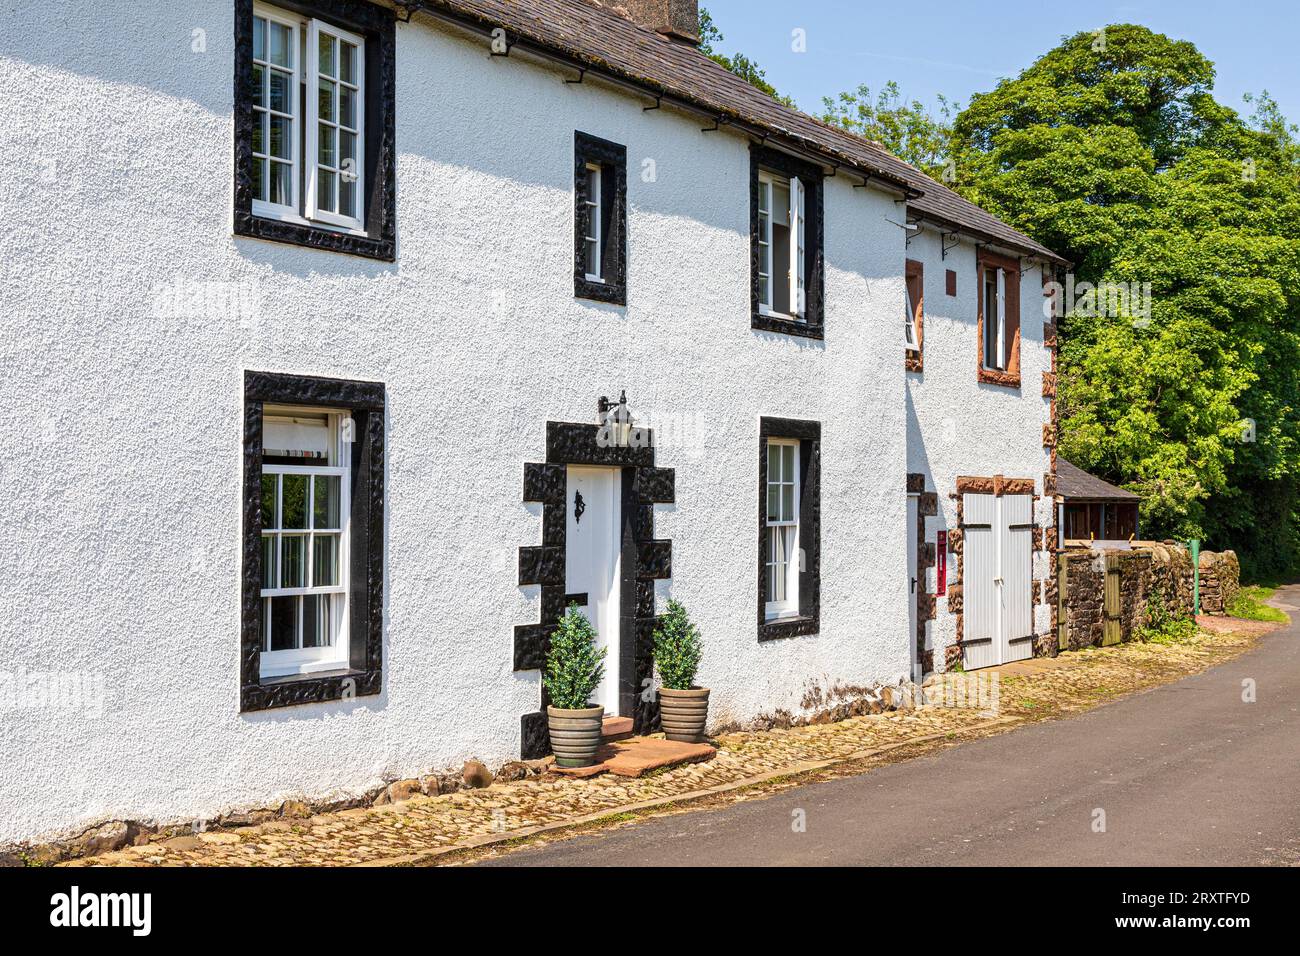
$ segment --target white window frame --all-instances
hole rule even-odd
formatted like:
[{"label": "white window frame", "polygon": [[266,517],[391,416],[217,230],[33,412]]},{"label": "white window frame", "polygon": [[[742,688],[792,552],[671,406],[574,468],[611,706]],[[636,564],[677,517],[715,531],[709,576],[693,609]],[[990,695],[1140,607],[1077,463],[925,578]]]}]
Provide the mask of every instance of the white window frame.
[{"label": "white window frame", "polygon": [[[759,262],[760,293],[758,306],[760,314],[799,321],[806,321],[805,265],[806,261],[806,190],[798,176],[788,177],[760,168],[759,178],[758,241],[760,249]],[[774,291],[773,277],[774,273],[772,233],[773,229],[772,210],[776,184],[788,184],[790,200],[787,214],[790,227],[789,298],[791,309],[789,314],[776,311],[772,306]]]},{"label": "white window frame", "polygon": [[905,334],[905,346],[907,351],[920,352],[919,338],[916,326],[917,305],[913,300],[911,283],[905,275],[905,305],[906,311]]},{"label": "white window frame", "polygon": [[806,321],[805,266],[805,189],[801,181],[797,176],[792,176],[790,180],[791,265],[790,301],[793,315],[798,321]]},{"label": "white window frame", "polygon": [[[306,177],[306,214],[309,219],[330,224],[353,232],[364,233],[365,214],[364,210],[365,66],[365,42],[363,37],[319,20],[313,19],[307,22],[307,70],[306,151],[311,163],[304,163],[310,170]],[[322,32],[340,41],[339,54],[336,58],[336,77],[327,77],[337,90],[344,86],[355,87],[357,112],[355,133],[357,138],[356,175],[356,216],[347,216],[317,207],[320,120],[319,115],[319,86],[320,82],[319,41]],[[345,83],[341,77],[341,44],[343,40],[356,46],[356,85]],[[342,194],[340,185],[344,174],[341,168],[342,124],[341,110],[336,103],[335,142],[335,158],[341,165],[334,168],[336,179],[335,200]]]},{"label": "white window frame", "polygon": [[[985,341],[981,343],[981,362],[984,369],[991,371],[1003,371],[1009,366],[1009,348],[1005,341],[1006,311],[1005,272],[1001,267],[983,266],[980,275],[980,293],[983,299],[983,305],[985,328]],[[995,286],[995,300],[992,304],[988,300],[988,273],[996,271]],[[988,338],[991,329],[996,337],[993,343],[994,364],[990,365],[988,361],[990,352]]]},{"label": "white window frame", "polygon": [[[303,17],[266,3],[254,2],[253,15],[291,28],[294,53],[293,94],[293,119],[291,191],[293,198],[293,207],[253,199],[252,212],[256,216],[366,237],[365,220],[365,137],[366,131],[365,38],[326,21]],[[316,207],[317,174],[319,153],[319,35],[322,30],[328,34],[357,45],[357,94],[357,217],[344,216]],[[336,158],[341,143],[336,124]],[[268,137],[264,145],[269,151],[269,122]]]},{"label": "white window frame", "polygon": [[[767,443],[768,469],[763,503],[767,531],[764,543],[764,573],[770,578],[774,564],[773,529],[793,529],[782,532],[787,541],[785,556],[785,598],[780,601],[768,599],[765,604],[765,620],[770,621],[799,616],[799,554],[801,531],[799,524],[801,497],[800,465],[801,443],[796,439],[770,438]],[[767,507],[773,485],[778,488],[778,506],[782,498],[779,489],[788,486],[792,486],[792,515],[787,519],[773,520]],[[771,449],[775,448],[792,447],[792,475],[786,476],[783,472],[774,482],[771,465]],[[777,455],[778,462],[784,456]]]},{"label": "white window frame", "polygon": [[772,215],[773,177],[760,169],[759,178],[758,240],[760,249],[759,260],[759,275],[760,283],[759,310],[761,314],[768,315],[773,314],[771,305],[773,298],[772,273]]},{"label": "white window frame", "polygon": [[587,197],[584,204],[587,208],[588,227],[584,236],[584,258],[586,258],[587,244],[592,244],[594,251],[593,260],[596,272],[587,271],[585,277],[588,281],[603,283],[602,229],[601,216],[601,207],[603,183],[603,168],[600,164],[589,162],[585,164],[587,173]]},{"label": "white window frame", "polygon": [[[287,115],[291,118],[290,169],[290,185],[291,205],[270,202],[270,122],[269,117],[263,144],[264,152],[261,156],[266,164],[268,191],[266,201],[255,197],[252,203],[252,214],[265,218],[289,221],[302,221],[298,213],[301,175],[301,162],[300,149],[303,120],[300,107],[303,74],[301,29],[302,20],[288,12],[260,3],[254,3],[253,16],[288,27],[291,31],[292,73],[290,92],[290,111]],[[262,108],[253,106],[255,119],[260,123],[262,115],[271,116],[268,79]],[[261,65],[266,75],[273,69],[283,72],[282,68],[271,66],[268,60],[259,61],[253,59],[254,65]],[[268,28],[265,41],[269,52],[270,32]]]},{"label": "white window frame", "polygon": [[[317,408],[274,405],[266,417],[270,419],[298,413],[328,416],[331,464],[322,466],[263,464],[262,475],[336,476],[340,479],[339,527],[335,529],[280,529],[283,487],[283,478],[278,476],[276,500],[277,528],[263,529],[262,538],[301,535],[305,537],[303,560],[308,582],[314,571],[314,542],[317,531],[338,535],[338,576],[336,585],[321,586],[262,588],[259,592],[263,629],[263,641],[260,655],[260,678],[266,678],[344,669],[349,663],[349,622],[350,612],[348,595],[351,510],[350,466],[351,444],[344,435],[351,415],[345,410],[325,410]],[[333,623],[332,644],[325,647],[301,647],[291,650],[269,651],[270,598],[335,594],[336,619]],[[314,524],[314,481],[306,503],[307,525]],[[298,631],[301,639],[303,623],[303,602],[298,603]],[[277,573],[281,571],[283,550],[277,542]]]}]

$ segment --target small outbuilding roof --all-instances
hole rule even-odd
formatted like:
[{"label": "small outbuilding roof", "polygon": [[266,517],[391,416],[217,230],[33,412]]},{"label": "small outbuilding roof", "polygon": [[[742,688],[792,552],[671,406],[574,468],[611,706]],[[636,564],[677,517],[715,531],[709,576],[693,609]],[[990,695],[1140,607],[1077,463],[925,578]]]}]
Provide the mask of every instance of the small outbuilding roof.
[{"label": "small outbuilding roof", "polygon": [[1065,459],[1058,456],[1057,463],[1057,494],[1066,499],[1089,501],[1136,502],[1140,501],[1140,496],[1132,492],[1109,483],[1079,468]]}]

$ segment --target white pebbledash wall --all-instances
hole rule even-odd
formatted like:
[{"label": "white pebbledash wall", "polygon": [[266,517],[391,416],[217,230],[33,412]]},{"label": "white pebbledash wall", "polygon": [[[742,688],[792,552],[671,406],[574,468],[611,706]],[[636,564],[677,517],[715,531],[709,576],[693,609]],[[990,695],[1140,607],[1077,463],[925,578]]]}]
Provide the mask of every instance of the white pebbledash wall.
[{"label": "white pebbledash wall", "polygon": [[[579,86],[519,57],[489,59],[483,46],[421,21],[397,27],[398,261],[392,264],[231,236],[233,40],[229,2],[85,5],[71,19],[57,3],[9,4],[0,33],[0,146],[15,161],[0,182],[0,262],[4,277],[0,563],[7,586],[0,624],[0,672],[103,675],[103,708],[20,707],[0,719],[0,842],[57,833],[106,819],[187,820],[293,797],[324,799],[478,757],[492,765],[519,756],[520,716],[539,707],[539,674],[512,672],[512,626],[539,620],[538,589],[516,587],[518,546],[541,543],[540,507],[522,503],[522,463],[543,460],[546,420],[594,421],[596,397],[626,389],[632,408],[662,431],[657,464],[676,468],[677,504],[657,507],[657,535],[673,540],[673,593],[693,611],[707,642],[700,682],[711,687],[715,723],[792,710],[809,688],[899,680],[908,670],[904,479],[908,437],[899,322],[905,240],[892,197],[827,178],[825,343],[750,330],[748,142],[589,81]],[[351,701],[239,714],[242,381],[245,368],[385,382],[388,399],[384,693]],[[823,428],[821,634],[760,644],[756,639],[758,416],[820,419]],[[573,298],[573,130],[627,144],[629,159],[628,307],[612,308]],[[972,318],[926,322],[927,366],[969,360]],[[963,436],[980,417],[965,392],[949,396]],[[1002,449],[987,447],[989,467],[1015,471]],[[998,395],[998,413],[1038,419]]]},{"label": "white pebbledash wall", "polygon": [[[1051,421],[1051,399],[1043,397],[1043,372],[1052,372],[1051,351],[1044,347],[1043,275],[1038,264],[1024,269],[1020,289],[1020,389],[977,382],[979,354],[976,244],[965,237],[943,255],[939,227],[927,224],[908,241],[906,257],[924,264],[923,372],[907,372],[906,397],[908,472],[926,475],[926,491],[937,492],[938,515],[925,518],[925,541],[936,545],[938,531],[958,528],[955,492],[957,476],[1027,478],[1035,480],[1034,523],[1043,530],[1055,525],[1052,497],[1044,494],[1043,477],[1051,471],[1050,451],[1043,446],[1043,426]],[[929,569],[926,581],[927,593],[938,594],[936,618],[927,624],[926,647],[932,651],[935,671],[944,671],[946,650],[956,644],[956,616],[949,612],[945,587],[935,585],[936,568]],[[1034,635],[1051,634],[1051,608],[1040,601],[1036,582],[1033,611]],[[1033,555],[1034,582],[1051,577],[1051,555],[1042,549]],[[948,583],[959,584],[956,557],[950,554],[947,563]],[[946,295],[946,270],[957,272],[957,296]]]}]

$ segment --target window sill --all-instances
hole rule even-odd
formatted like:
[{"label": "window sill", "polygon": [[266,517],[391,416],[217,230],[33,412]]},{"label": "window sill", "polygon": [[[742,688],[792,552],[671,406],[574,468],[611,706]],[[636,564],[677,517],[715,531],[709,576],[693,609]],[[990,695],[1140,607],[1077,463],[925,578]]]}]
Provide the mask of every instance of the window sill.
[{"label": "window sill", "polygon": [[818,322],[796,320],[780,317],[774,314],[770,314],[754,311],[751,317],[751,328],[753,329],[819,340],[824,340],[824,332],[822,324]]},{"label": "window sill", "polygon": [[303,704],[344,700],[381,693],[382,684],[381,671],[364,671],[343,667],[335,670],[264,678],[255,684],[247,684],[241,687],[240,712],[249,712]]},{"label": "window sill", "polygon": [[815,634],[819,631],[819,617],[806,615],[801,616],[769,619],[759,624],[758,629],[758,638],[760,642],[777,639]]},{"label": "window sill", "polygon": [[981,367],[978,371],[977,379],[980,384],[990,384],[1010,388],[1019,389],[1021,385],[1019,370],[1010,371],[991,369]]},{"label": "window sill", "polygon": [[235,214],[234,231],[236,235],[270,241],[287,243],[315,249],[388,261],[395,261],[395,239],[379,239],[327,225],[311,223],[306,220],[290,220],[260,216],[250,212],[241,211]]},{"label": "window sill", "polygon": [[592,300],[615,305],[626,306],[626,292],[624,286],[601,279],[591,279],[584,275],[575,275],[575,288],[574,293],[576,298]]}]

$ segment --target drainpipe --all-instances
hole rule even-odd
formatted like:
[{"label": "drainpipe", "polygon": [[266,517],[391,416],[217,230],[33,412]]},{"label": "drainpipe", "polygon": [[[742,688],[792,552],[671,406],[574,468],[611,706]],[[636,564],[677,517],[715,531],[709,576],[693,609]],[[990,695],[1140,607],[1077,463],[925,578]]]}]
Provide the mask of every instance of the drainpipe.
[{"label": "drainpipe", "polygon": [[1188,543],[1193,569],[1194,585],[1193,590],[1194,612],[1195,616],[1200,614],[1199,580],[1199,550],[1200,544],[1199,539],[1190,539]]}]

